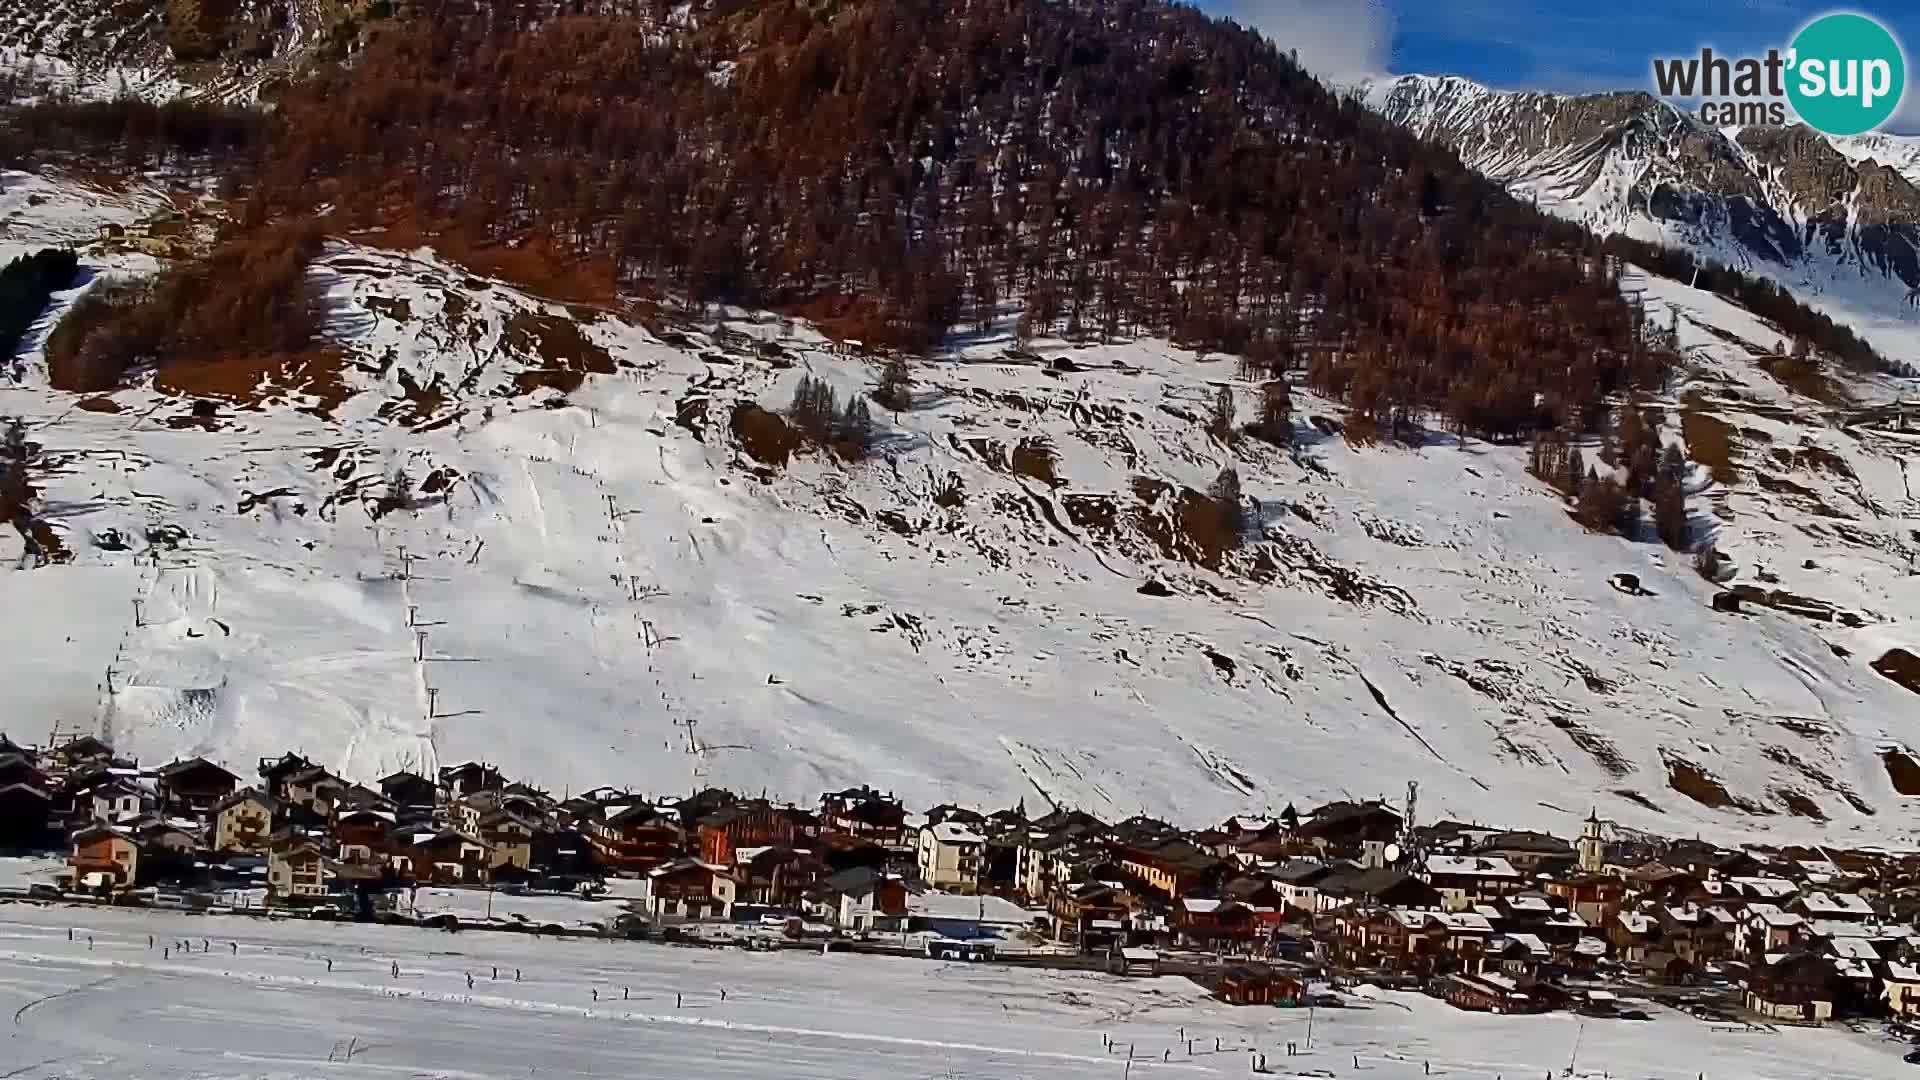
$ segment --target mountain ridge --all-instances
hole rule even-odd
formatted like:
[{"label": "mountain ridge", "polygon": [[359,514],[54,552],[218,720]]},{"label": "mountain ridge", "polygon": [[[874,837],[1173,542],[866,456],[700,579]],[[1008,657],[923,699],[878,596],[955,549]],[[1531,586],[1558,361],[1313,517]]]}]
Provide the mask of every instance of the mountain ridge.
[{"label": "mountain ridge", "polygon": [[1453,147],[1468,164],[1523,198],[1604,235],[1616,233],[1673,246],[1773,279],[1839,317],[1848,318],[1905,365],[1920,359],[1894,332],[1920,279],[1920,139],[1880,134],[1835,139],[1806,128],[1713,128],[1685,110],[1641,91],[1578,95],[1494,90],[1461,77],[1409,75],[1367,83],[1353,89],[1369,107],[1420,135]]}]

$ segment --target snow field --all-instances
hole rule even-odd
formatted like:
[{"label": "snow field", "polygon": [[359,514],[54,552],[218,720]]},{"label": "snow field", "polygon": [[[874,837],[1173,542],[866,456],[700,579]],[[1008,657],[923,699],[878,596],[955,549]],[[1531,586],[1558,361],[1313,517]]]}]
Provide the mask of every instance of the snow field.
[{"label": "snow field", "polygon": [[[15,1018],[5,1054],[17,1077],[285,1078],[426,1075],[472,1078],[611,1075],[819,1078],[976,1077],[1245,1076],[1254,1051],[1265,1051],[1271,1068],[1382,1080],[1432,1075],[1478,1078],[1562,1075],[1578,1041],[1575,1076],[1670,1080],[1706,1075],[1717,1080],[1869,1080],[1901,1069],[1894,1045],[1833,1028],[1733,1034],[1662,1009],[1647,1023],[1465,1014],[1423,997],[1393,993],[1313,1012],[1312,1052],[1284,1060],[1284,1044],[1306,1042],[1307,1011],[1224,1007],[1185,979],[1121,980],[1110,976],[812,953],[765,954],[505,935],[14,906],[0,909],[0,1008]],[[191,952],[159,952],[187,940]]]}]

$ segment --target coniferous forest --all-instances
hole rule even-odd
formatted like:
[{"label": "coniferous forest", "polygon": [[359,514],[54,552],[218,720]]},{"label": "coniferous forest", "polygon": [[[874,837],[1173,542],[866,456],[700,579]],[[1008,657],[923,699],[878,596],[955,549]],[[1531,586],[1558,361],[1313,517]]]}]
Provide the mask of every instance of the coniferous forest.
[{"label": "coniferous forest", "polygon": [[[1621,393],[1657,388],[1677,356],[1669,338],[1647,326],[1618,286],[1624,264],[1686,261],[1625,240],[1602,242],[1510,198],[1455,159],[1330,92],[1263,37],[1192,9],[1148,0],[868,0],[723,0],[677,19],[666,1],[414,0],[363,26],[353,48],[276,89],[266,118],[213,109],[198,117],[133,105],[46,105],[14,118],[0,148],[8,158],[110,140],[133,156],[218,162],[245,230],[326,213],[327,230],[376,229],[432,239],[456,254],[497,250],[607,298],[626,293],[694,305],[723,301],[807,313],[872,346],[923,352],[952,332],[982,327],[1018,305],[1018,335],[1164,336],[1198,348],[1239,353],[1254,374],[1295,369],[1382,433],[1425,421],[1495,439],[1555,428],[1595,431]],[[1834,356],[1871,364],[1871,349],[1778,291],[1746,290]],[[142,303],[192,303],[220,311],[300,309],[296,297],[253,306],[230,303],[202,276],[192,287],[147,289]],[[143,361],[150,332],[87,353],[90,384]],[[193,313],[146,311],[147,326],[172,326]]]}]

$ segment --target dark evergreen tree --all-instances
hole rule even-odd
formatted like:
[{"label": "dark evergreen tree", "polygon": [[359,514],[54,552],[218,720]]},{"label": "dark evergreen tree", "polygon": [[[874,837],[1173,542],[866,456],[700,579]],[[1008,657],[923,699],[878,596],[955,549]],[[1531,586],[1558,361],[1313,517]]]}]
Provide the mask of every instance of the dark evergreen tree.
[{"label": "dark evergreen tree", "polygon": [[1291,398],[1288,386],[1283,379],[1274,379],[1264,384],[1261,390],[1259,414],[1254,430],[1261,439],[1276,445],[1289,445],[1292,440]]},{"label": "dark evergreen tree", "polygon": [[1230,465],[1223,468],[1209,487],[1208,495],[1217,508],[1220,529],[1229,540],[1229,547],[1236,543],[1244,527],[1244,514],[1241,481],[1236,468]]},{"label": "dark evergreen tree", "polygon": [[895,414],[912,408],[912,374],[905,355],[895,354],[888,359],[883,369],[880,381],[873,394],[874,401]]},{"label": "dark evergreen tree", "polygon": [[1227,386],[1222,386],[1217,389],[1207,427],[1209,434],[1224,442],[1231,442],[1235,436],[1235,424],[1236,406],[1232,389]]}]

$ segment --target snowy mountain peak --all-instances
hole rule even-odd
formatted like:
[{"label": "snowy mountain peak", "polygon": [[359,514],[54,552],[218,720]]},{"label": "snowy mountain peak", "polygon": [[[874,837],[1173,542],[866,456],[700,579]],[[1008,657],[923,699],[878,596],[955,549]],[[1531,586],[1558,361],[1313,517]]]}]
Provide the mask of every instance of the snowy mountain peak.
[{"label": "snowy mountain peak", "polygon": [[1721,262],[1773,278],[1817,303],[1840,291],[1850,303],[1891,315],[1920,280],[1920,140],[1882,133],[1837,140],[1806,128],[1715,128],[1646,92],[1578,95],[1493,90],[1458,77],[1407,76],[1369,84],[1362,98],[1373,110],[1425,137],[1448,144],[1470,165],[1522,196],[1604,234],[1620,233],[1692,249]]}]

